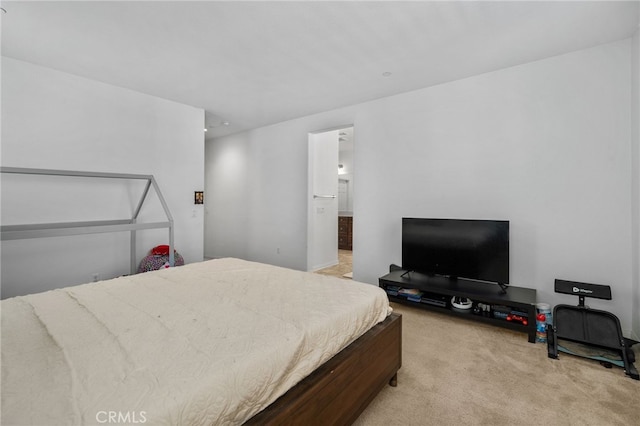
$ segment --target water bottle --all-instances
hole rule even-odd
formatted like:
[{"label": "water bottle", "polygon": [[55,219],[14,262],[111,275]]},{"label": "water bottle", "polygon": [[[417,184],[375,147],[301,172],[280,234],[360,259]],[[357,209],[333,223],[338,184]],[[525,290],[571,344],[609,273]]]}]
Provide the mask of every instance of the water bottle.
[{"label": "water bottle", "polygon": [[546,317],[544,313],[539,313],[536,317],[536,341],[544,344],[547,340],[546,327]]},{"label": "water bottle", "polygon": [[545,315],[546,321],[547,324],[552,325],[553,323],[552,318],[552,314],[550,305],[546,303],[538,303],[536,307],[537,307],[537,311],[538,313],[542,313]]}]

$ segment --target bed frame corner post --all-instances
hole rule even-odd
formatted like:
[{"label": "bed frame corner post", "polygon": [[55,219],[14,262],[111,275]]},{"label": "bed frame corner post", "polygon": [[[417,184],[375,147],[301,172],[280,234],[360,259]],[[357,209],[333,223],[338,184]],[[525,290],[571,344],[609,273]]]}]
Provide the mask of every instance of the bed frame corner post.
[{"label": "bed frame corner post", "polygon": [[174,241],[174,237],[173,220],[170,220],[169,231],[169,263],[170,267],[174,267],[175,265]]},{"label": "bed frame corner post", "polygon": [[[133,275],[136,273],[136,231],[132,229],[130,236],[130,274]],[[132,219],[132,223],[136,223],[136,219]]]},{"label": "bed frame corner post", "polygon": [[150,175],[150,180],[153,187],[166,215],[169,225],[169,267],[175,267],[174,242],[174,223],[173,218],[170,212],[166,202],[162,194],[154,177]]}]

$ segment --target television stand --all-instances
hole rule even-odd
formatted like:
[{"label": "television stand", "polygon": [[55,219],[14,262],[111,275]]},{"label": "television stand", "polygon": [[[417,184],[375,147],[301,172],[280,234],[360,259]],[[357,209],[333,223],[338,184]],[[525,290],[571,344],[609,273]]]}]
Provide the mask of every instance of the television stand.
[{"label": "television stand", "polygon": [[[501,285],[458,278],[453,280],[448,277],[425,275],[412,270],[409,275],[406,270],[396,269],[379,279],[379,286],[387,292],[390,301],[490,324],[527,333],[529,342],[535,343],[536,335],[536,290],[530,288]],[[453,306],[451,300],[455,297],[467,298],[472,301],[472,309],[460,309]]]}]

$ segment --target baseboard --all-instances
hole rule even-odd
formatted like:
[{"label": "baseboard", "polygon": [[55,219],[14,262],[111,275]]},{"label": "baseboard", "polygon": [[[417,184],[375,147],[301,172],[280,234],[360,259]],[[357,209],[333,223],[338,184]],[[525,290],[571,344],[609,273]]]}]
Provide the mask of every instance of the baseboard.
[{"label": "baseboard", "polygon": [[333,262],[329,262],[325,264],[317,265],[313,267],[308,271],[310,272],[315,272],[319,270],[334,266],[338,265],[339,263],[338,259],[337,259]]}]

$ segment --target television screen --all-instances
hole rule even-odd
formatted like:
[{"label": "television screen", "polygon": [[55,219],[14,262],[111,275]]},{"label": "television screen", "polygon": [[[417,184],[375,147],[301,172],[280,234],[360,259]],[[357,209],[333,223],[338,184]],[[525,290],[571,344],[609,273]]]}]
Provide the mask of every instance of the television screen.
[{"label": "television screen", "polygon": [[509,221],[481,220],[402,218],[402,269],[433,275],[439,275],[508,284],[509,280]]}]

